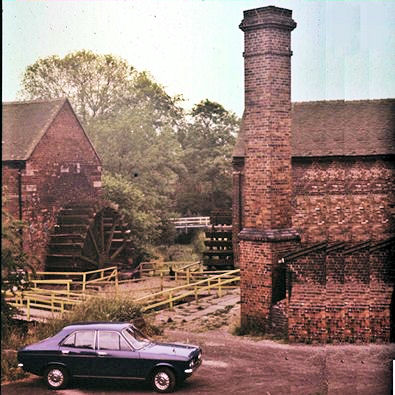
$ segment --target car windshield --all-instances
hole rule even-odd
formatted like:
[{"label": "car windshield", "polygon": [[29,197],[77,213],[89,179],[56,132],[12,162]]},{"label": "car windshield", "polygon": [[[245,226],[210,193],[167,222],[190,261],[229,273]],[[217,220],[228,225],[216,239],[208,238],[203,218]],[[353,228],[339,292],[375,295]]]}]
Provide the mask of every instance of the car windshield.
[{"label": "car windshield", "polygon": [[137,329],[133,327],[128,327],[122,331],[123,334],[133,347],[135,349],[140,349],[146,346],[151,343],[151,341]]}]

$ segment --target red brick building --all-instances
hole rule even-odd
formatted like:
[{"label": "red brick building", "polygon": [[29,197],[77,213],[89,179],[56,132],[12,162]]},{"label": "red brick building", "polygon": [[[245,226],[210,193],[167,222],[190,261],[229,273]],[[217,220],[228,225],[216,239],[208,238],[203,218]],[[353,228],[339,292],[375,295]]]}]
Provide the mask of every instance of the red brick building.
[{"label": "red brick building", "polygon": [[27,228],[23,232],[23,241],[25,251],[38,257],[43,265],[50,230],[53,226],[60,208],[72,201],[97,200],[101,191],[101,161],[67,99],[21,102],[3,103],[2,134],[2,175],[3,185],[6,189],[6,197],[5,204],[10,213],[27,224]]},{"label": "red brick building", "polygon": [[395,126],[395,99],[354,101],[323,101],[290,104],[291,76],[291,32],[297,25],[292,19],[292,11],[275,7],[264,7],[245,12],[240,28],[245,32],[245,109],[242,128],[234,152],[233,233],[235,260],[241,268],[241,310],[243,325],[258,325],[269,331],[283,334],[293,341],[317,342],[338,341],[388,341],[393,333],[394,278],[395,222],[394,212],[395,194],[394,182]]}]

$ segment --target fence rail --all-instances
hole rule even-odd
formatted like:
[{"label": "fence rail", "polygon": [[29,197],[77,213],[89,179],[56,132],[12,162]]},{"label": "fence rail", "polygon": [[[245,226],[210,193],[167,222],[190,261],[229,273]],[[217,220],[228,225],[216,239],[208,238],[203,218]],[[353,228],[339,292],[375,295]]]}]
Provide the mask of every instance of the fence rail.
[{"label": "fence rail", "polygon": [[[53,280],[45,279],[39,279],[31,278],[33,273],[28,273],[29,279],[30,282],[34,283],[52,285],[63,285],[67,281],[71,281],[70,284],[81,285],[82,291],[86,290],[88,285],[99,283],[105,283],[109,282],[113,280],[117,289],[118,285],[118,270],[116,266],[95,270],[84,272],[36,272],[36,277],[42,277],[57,276],[57,278]],[[64,277],[73,277],[73,279],[64,279]]]},{"label": "fence rail", "polygon": [[176,229],[200,228],[210,227],[210,217],[184,217],[182,218],[172,218],[171,221],[175,226]]},{"label": "fence rail", "polygon": [[[170,309],[172,309],[175,301],[181,300],[193,295],[197,302],[200,294],[204,291],[209,291],[212,289],[216,289],[219,297],[221,297],[225,285],[240,281],[240,269],[236,269],[231,271],[191,283],[165,290],[137,299],[135,301],[143,305],[143,311],[145,311],[168,304]],[[154,299],[163,299],[158,301]]]},{"label": "fence rail", "polygon": [[[29,290],[5,293],[6,300],[15,307],[25,309],[28,321],[32,315],[32,309],[38,309],[62,313],[85,300],[99,296],[97,293],[90,293],[87,287],[91,284],[115,284],[110,293],[115,292],[115,296],[124,293],[119,288],[120,283],[141,281],[141,279],[135,279],[122,281],[118,281],[118,272],[116,266],[87,272],[35,272],[38,277],[56,276],[64,278],[51,279],[35,278],[28,278],[33,285]],[[226,288],[234,288],[240,279],[239,270],[206,272],[202,271],[200,262],[165,262],[166,270],[154,268],[154,273],[159,273],[160,279],[159,286],[151,287],[144,289],[138,289],[150,292],[150,294],[136,299],[137,303],[141,304],[144,311],[168,305],[171,310],[175,302],[193,296],[197,302],[204,292],[215,289],[220,297]],[[39,287],[53,285],[66,287],[62,289],[50,289]],[[170,280],[177,282],[177,286],[165,289],[165,283],[168,287]],[[171,272],[168,271],[173,265],[177,268]],[[75,289],[74,284],[78,284],[78,289]],[[131,289],[124,290],[130,294]],[[185,284],[178,285],[180,282]]]}]

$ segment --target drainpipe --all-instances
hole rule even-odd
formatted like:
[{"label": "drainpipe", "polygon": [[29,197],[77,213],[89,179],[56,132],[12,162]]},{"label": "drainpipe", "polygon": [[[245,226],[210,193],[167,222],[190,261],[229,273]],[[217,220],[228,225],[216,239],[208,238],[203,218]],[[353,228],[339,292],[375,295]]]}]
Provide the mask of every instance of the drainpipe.
[{"label": "drainpipe", "polygon": [[22,221],[22,171],[20,167],[18,169],[18,198],[19,216],[19,220]]},{"label": "drainpipe", "polygon": [[[18,200],[19,216],[19,220],[22,221],[23,220],[22,199],[22,167],[21,164],[18,168]],[[23,234],[22,225],[19,230],[20,237],[21,243],[21,248],[23,251]]]}]

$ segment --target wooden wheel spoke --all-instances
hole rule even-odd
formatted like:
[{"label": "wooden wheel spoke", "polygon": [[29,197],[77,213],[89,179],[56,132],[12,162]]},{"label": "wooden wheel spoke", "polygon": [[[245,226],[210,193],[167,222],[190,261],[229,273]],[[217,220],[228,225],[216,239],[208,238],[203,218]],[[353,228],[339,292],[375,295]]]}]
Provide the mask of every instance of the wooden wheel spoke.
[{"label": "wooden wheel spoke", "polygon": [[105,250],[105,244],[104,239],[105,241],[104,234],[104,210],[101,211],[100,221],[100,225],[101,241],[101,251],[104,252]]},{"label": "wooden wheel spoke", "polygon": [[111,255],[110,259],[112,260],[116,258],[122,251],[125,248],[126,244],[126,240],[124,240],[121,246],[115,251],[113,255]]},{"label": "wooden wheel spoke", "polygon": [[79,258],[94,265],[95,267],[99,267],[99,263],[96,261],[92,260],[92,259],[82,255],[80,256],[79,257]]},{"label": "wooden wheel spoke", "polygon": [[95,248],[96,253],[98,258],[100,257],[100,251],[95,238],[93,232],[91,228],[89,228],[88,233]]},{"label": "wooden wheel spoke", "polygon": [[120,222],[121,217],[118,215],[115,219],[113,225],[112,225],[110,233],[107,241],[106,250],[106,254],[109,255],[110,247],[111,249],[111,244],[113,239],[114,233],[116,227]]}]

